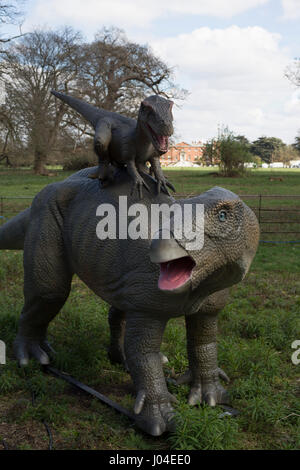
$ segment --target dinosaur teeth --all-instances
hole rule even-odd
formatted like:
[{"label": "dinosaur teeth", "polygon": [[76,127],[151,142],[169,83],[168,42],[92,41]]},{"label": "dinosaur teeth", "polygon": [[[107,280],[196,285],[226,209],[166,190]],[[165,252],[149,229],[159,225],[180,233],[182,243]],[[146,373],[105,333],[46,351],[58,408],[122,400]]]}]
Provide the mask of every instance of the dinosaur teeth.
[{"label": "dinosaur teeth", "polygon": [[163,153],[167,152],[169,144],[169,137],[165,135],[160,135],[155,132],[148,123],[147,125],[148,127],[152,136],[154,146],[156,147],[159,152],[163,152]]}]

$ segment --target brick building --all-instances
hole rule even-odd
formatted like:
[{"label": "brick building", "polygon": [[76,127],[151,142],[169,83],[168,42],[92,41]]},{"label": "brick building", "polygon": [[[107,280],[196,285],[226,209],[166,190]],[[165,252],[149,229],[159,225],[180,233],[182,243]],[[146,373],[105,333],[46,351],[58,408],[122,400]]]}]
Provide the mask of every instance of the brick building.
[{"label": "brick building", "polygon": [[183,162],[189,162],[193,163],[202,159],[203,148],[203,144],[200,142],[193,142],[191,145],[185,142],[181,142],[170,146],[168,152],[161,156],[160,160],[162,165],[166,166],[172,164],[174,164],[180,161]]}]

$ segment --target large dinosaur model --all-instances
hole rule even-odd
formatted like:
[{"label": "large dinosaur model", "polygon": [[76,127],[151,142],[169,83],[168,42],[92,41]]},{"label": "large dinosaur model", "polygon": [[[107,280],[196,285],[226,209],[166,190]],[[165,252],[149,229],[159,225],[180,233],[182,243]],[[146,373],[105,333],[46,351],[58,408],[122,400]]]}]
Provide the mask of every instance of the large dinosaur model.
[{"label": "large dinosaur model", "polygon": [[150,162],[152,171],[157,181],[158,193],[162,187],[168,194],[167,186],[175,191],[173,185],[167,181],[162,171],[159,158],[168,151],[168,139],[173,133],[173,121],[172,110],[173,102],[157,95],[145,98],[141,103],[137,120],[126,117],[120,114],[95,107],[74,97],[52,90],[51,93],[66,103],[86,118],[95,129],[94,148],[99,160],[103,165],[99,166],[97,173],[89,177],[97,177],[106,185],[114,179],[114,168],[111,164],[119,166],[126,165],[133,182],[133,192],[136,188],[142,198],[142,187],[147,185],[142,176],[144,172],[148,173],[146,163]]},{"label": "large dinosaur model", "polygon": [[[101,239],[96,234],[99,218],[96,214],[97,208],[111,204],[115,209],[118,225],[125,216],[120,210],[119,196],[127,195],[128,207],[139,202],[139,198],[131,194],[131,180],[125,169],[120,169],[111,185],[104,189],[88,177],[96,168],[81,171],[61,182],[48,185],[35,198],[31,207],[10,220],[0,228],[0,249],[24,249],[24,287],[25,303],[20,319],[14,349],[20,365],[27,365],[30,356],[47,365],[49,348],[46,338],[48,324],[58,313],[68,298],[73,274],[76,273],[91,290],[111,305],[109,320],[111,335],[110,358],[127,363],[137,394],[134,410],[138,426],[152,435],[159,435],[174,427],[173,398],[168,390],[161,362],[160,348],[165,326],[170,318],[184,315],[186,320],[187,346],[191,386],[189,400],[192,405],[204,401],[213,406],[228,401],[227,393],[219,382],[219,377],[227,377],[217,364],[217,315],[226,303],[228,287],[241,281],[247,273],[258,246],[259,226],[255,214],[231,191],[216,187],[196,197],[176,201],[184,208],[202,204],[204,208],[204,248],[190,250],[185,236],[180,239],[151,237],[150,231],[145,239],[132,239],[119,236],[118,228],[116,238]],[[150,211],[153,204],[173,205],[174,199],[164,193],[157,194],[156,181],[149,175],[144,175],[150,191],[144,192],[143,205]],[[193,228],[197,222],[193,215]]]}]

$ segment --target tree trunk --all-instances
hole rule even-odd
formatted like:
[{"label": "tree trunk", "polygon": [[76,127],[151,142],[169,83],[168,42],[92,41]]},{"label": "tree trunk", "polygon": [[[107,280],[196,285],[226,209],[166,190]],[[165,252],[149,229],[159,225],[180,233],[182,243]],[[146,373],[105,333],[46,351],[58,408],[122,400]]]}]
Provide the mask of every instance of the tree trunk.
[{"label": "tree trunk", "polygon": [[46,153],[38,149],[35,149],[34,158],[34,172],[35,174],[39,174],[41,175],[46,174],[46,168],[45,166],[47,157]]}]

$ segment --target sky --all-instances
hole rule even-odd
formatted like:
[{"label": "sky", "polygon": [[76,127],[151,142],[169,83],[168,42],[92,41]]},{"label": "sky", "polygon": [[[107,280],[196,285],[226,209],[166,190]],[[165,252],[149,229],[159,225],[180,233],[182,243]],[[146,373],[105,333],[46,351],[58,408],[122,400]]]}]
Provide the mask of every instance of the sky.
[{"label": "sky", "polygon": [[93,40],[95,33],[105,26],[115,26],[124,30],[129,40],[150,45],[154,53],[174,69],[174,82],[190,91],[187,100],[175,102],[174,113],[176,138],[190,143],[194,141],[205,141],[217,135],[218,127],[227,126],[234,134],[244,135],[252,141],[263,135],[279,137],[286,143],[292,143],[300,130],[300,89],[291,84],[285,76],[286,69],[300,54],[300,0],[27,0],[24,7],[25,19],[22,29],[24,33],[38,27],[54,29],[63,25],[69,25],[81,31],[87,40]]}]

